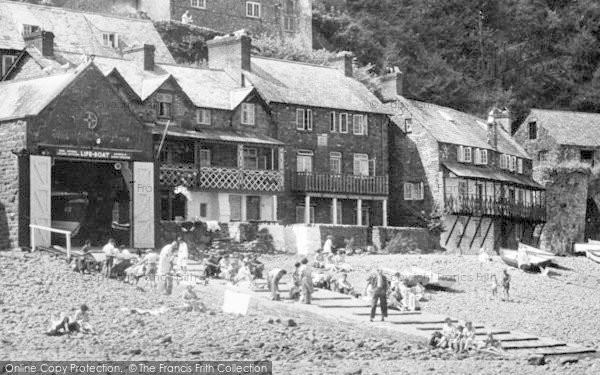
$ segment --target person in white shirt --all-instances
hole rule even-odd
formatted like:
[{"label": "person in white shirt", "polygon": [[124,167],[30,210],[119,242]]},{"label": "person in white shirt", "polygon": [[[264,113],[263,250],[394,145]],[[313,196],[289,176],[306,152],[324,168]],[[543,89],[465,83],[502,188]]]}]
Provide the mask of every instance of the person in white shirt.
[{"label": "person in white shirt", "polygon": [[329,254],[331,254],[333,251],[333,237],[332,235],[328,235],[326,240],[323,246],[323,251],[326,256]]},{"label": "person in white shirt", "polygon": [[110,238],[107,243],[102,250],[105,256],[105,275],[108,279],[111,276],[113,264],[114,264],[114,257],[118,254],[118,250],[115,245],[115,239]]},{"label": "person in white shirt", "polygon": [[170,295],[172,286],[172,277],[171,273],[173,264],[173,253],[177,248],[177,240],[171,243],[164,246],[161,250],[159,258],[158,267],[158,273],[160,280],[159,291],[163,292]]},{"label": "person in white shirt", "polygon": [[276,268],[269,271],[267,275],[267,283],[268,287],[271,292],[271,296],[272,300],[276,301],[280,300],[279,291],[278,286],[281,279],[287,272],[285,269]]},{"label": "person in white shirt", "polygon": [[301,302],[305,304],[311,304],[311,297],[314,290],[312,276],[312,267],[308,265],[308,261],[305,257],[301,262],[301,266],[299,271],[301,280]]},{"label": "person in white shirt", "polygon": [[177,260],[178,266],[182,273],[186,273],[187,271],[187,266],[189,255],[189,251],[187,243],[180,237],[179,236],[177,240],[178,244],[178,256]]}]

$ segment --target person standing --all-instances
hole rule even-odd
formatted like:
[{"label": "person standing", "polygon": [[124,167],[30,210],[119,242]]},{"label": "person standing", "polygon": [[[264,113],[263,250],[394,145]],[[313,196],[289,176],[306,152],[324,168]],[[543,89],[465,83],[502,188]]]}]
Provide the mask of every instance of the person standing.
[{"label": "person standing", "polygon": [[278,286],[281,279],[287,272],[285,269],[276,268],[269,271],[267,275],[267,285],[271,294],[271,299],[275,301],[281,300],[280,299]]},{"label": "person standing", "polygon": [[296,301],[299,299],[301,286],[301,276],[300,272],[301,268],[301,264],[300,262],[296,262],[294,266],[294,271],[292,275],[292,283],[290,287],[289,296],[290,299]]},{"label": "person standing", "polygon": [[511,277],[509,274],[507,269],[504,269],[503,272],[502,284],[504,295],[504,299],[505,301],[509,301],[509,293]]},{"label": "person standing", "polygon": [[166,294],[170,294],[169,290],[172,285],[172,276],[170,275],[172,268],[173,257],[173,253],[177,246],[177,240],[171,243],[164,246],[161,250],[159,257],[158,265],[159,287],[159,291],[160,291]]},{"label": "person standing", "polygon": [[301,266],[299,272],[300,272],[301,288],[301,302],[305,304],[311,304],[311,297],[314,290],[312,276],[312,268],[308,264],[308,259],[304,258],[301,262]]},{"label": "person standing", "polygon": [[102,250],[105,256],[105,276],[109,279],[111,275],[115,257],[118,252],[118,250],[115,245],[115,239],[110,238],[107,243]]},{"label": "person standing", "polygon": [[326,240],[324,243],[323,248],[323,252],[325,255],[326,256],[332,253],[333,251],[333,237],[332,235],[328,235]]},{"label": "person standing", "polygon": [[184,275],[187,271],[187,266],[189,255],[189,251],[187,243],[184,241],[182,237],[178,237],[177,241],[178,243],[178,255],[177,262],[178,266],[181,271]]},{"label": "person standing", "polygon": [[379,300],[382,317],[381,316],[381,321],[384,321],[387,316],[387,297],[388,281],[381,268],[378,268],[376,274],[371,277],[369,281],[373,287],[373,296],[371,302],[371,309],[370,320],[372,323],[376,313],[377,303]]},{"label": "person standing", "polygon": [[142,261],[145,266],[145,274],[146,278],[153,288],[156,288],[156,284],[157,264],[159,260],[159,256],[155,253],[153,249],[147,249],[146,254]]}]

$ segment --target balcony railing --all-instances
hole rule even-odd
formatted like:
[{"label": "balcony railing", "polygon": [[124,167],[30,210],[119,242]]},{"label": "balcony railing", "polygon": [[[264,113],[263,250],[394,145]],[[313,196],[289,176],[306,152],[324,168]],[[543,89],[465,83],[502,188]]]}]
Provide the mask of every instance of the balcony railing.
[{"label": "balcony railing", "polygon": [[293,179],[293,190],[303,192],[338,193],[377,195],[388,195],[388,176],[368,176],[346,175],[337,175],[322,173],[317,173],[297,172]]},{"label": "balcony railing", "polygon": [[160,185],[167,187],[184,186],[190,188],[214,190],[253,191],[275,192],[282,191],[284,186],[283,172],[276,170],[256,170],[229,168],[211,167],[204,167],[198,168],[193,164],[179,164],[167,163],[160,165]]},{"label": "balcony railing", "polygon": [[544,205],[521,202],[498,201],[490,197],[486,198],[481,198],[473,196],[460,196],[446,195],[445,200],[445,206],[447,211],[452,214],[462,215],[477,216],[503,217],[521,219],[542,222],[546,222],[546,210]]}]

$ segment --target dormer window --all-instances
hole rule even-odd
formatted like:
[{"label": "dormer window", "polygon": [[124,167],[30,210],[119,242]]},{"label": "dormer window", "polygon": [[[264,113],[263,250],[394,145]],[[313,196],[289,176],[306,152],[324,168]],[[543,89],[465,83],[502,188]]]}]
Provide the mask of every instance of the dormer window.
[{"label": "dormer window", "polygon": [[118,34],[114,33],[103,33],[102,38],[102,42],[103,46],[113,48],[118,48]]},{"label": "dormer window", "polygon": [[204,125],[210,125],[211,123],[211,114],[210,110],[206,109],[201,109],[201,108],[196,110],[196,120],[197,124]]},{"label": "dormer window", "polygon": [[241,112],[241,124],[246,125],[255,125],[255,104],[251,103],[242,103]]},{"label": "dormer window", "polygon": [[260,18],[261,14],[261,4],[257,2],[246,1],[246,16],[252,18]]},{"label": "dormer window", "polygon": [[171,94],[159,93],[157,96],[157,107],[156,109],[158,118],[168,119],[172,118],[172,107],[173,97]]},{"label": "dormer window", "polygon": [[488,150],[484,149],[480,149],[476,148],[474,154],[474,163],[477,165],[487,165],[488,161]]},{"label": "dormer window", "polygon": [[22,36],[25,36],[30,35],[33,33],[41,31],[41,28],[38,26],[36,25],[24,24],[22,26]]},{"label": "dormer window", "polygon": [[472,162],[472,148],[470,147],[462,146],[458,146],[457,155],[457,159],[459,162],[470,163]]},{"label": "dormer window", "polygon": [[206,9],[206,0],[191,0],[191,7],[196,8],[202,9]]}]

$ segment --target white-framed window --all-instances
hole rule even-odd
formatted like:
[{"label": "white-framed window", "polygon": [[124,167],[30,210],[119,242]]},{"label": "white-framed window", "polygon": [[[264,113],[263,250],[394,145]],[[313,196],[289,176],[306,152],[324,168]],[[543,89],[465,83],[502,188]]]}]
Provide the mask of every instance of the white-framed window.
[{"label": "white-framed window", "polygon": [[319,134],[317,138],[317,146],[322,147],[327,147],[328,143],[328,134]]},{"label": "white-framed window", "polygon": [[261,4],[256,2],[247,1],[246,4],[246,16],[252,18],[260,18],[261,16]]},{"label": "white-framed window", "polygon": [[41,30],[40,26],[36,25],[26,24],[22,24],[22,35],[25,36],[29,35],[33,33],[38,32]]},{"label": "white-framed window", "polygon": [[406,118],[404,121],[404,132],[407,133],[412,133],[412,118]]},{"label": "white-framed window", "polygon": [[512,172],[516,171],[516,156],[508,156],[509,158],[509,170]]},{"label": "white-framed window", "polygon": [[472,148],[470,147],[462,146],[458,146],[457,151],[457,159],[459,162],[463,162],[468,163],[472,162]]},{"label": "white-framed window", "polygon": [[312,172],[312,167],[313,155],[314,155],[313,151],[309,150],[298,150],[297,153],[297,172],[313,173]]},{"label": "white-framed window", "polygon": [[210,167],[211,165],[211,153],[210,149],[200,148],[202,149],[198,149],[198,162],[200,167]]},{"label": "white-framed window", "polygon": [[257,149],[253,148],[248,148],[244,147],[243,151],[244,167],[246,169],[258,169],[258,154]]},{"label": "white-framed window", "polygon": [[341,152],[330,152],[330,160],[329,158],[330,164],[330,173],[333,174],[341,174],[341,168],[342,156]]},{"label": "white-framed window", "polygon": [[200,109],[196,109],[196,120],[197,124],[208,125],[212,124],[211,123],[211,113],[209,109],[205,109],[199,108]]},{"label": "white-framed window", "polygon": [[353,156],[354,160],[353,167],[353,174],[356,176],[369,176],[369,159],[367,154],[359,154],[355,153]]},{"label": "white-framed window", "polygon": [[190,3],[191,7],[196,8],[202,9],[206,9],[206,0],[191,0]]},{"label": "white-framed window", "polygon": [[489,164],[488,163],[488,150],[484,149],[481,149],[480,152],[480,164],[485,165]]},{"label": "white-framed window", "polygon": [[157,117],[162,118],[172,118],[172,109],[173,95],[164,93],[158,93],[156,97],[157,103]]},{"label": "white-framed window", "polygon": [[242,198],[240,195],[236,195],[231,194],[229,197],[230,220],[231,221],[241,221],[242,219]]},{"label": "white-framed window", "polygon": [[507,160],[508,155],[504,154],[501,154],[500,157],[500,168],[503,169],[508,169],[508,158]]},{"label": "white-framed window", "polygon": [[114,48],[118,48],[119,45],[118,40],[118,34],[114,33],[106,33],[106,32],[102,34],[102,44],[106,47]]},{"label": "white-framed window", "polygon": [[522,174],[523,174],[523,159],[519,158],[517,160],[517,173]]},{"label": "white-framed window", "polygon": [[337,132],[337,117],[336,112],[332,111],[329,115],[330,117],[330,132],[334,133]]},{"label": "white-framed window", "polygon": [[423,182],[407,182],[409,183],[404,183],[404,200],[423,200],[424,198],[424,187]]},{"label": "white-framed window", "polygon": [[291,16],[284,16],[283,21],[284,19],[284,31],[287,32],[293,33],[295,30],[295,17]]},{"label": "white-framed window", "polygon": [[340,133],[348,133],[349,123],[349,117],[348,113],[340,113],[339,124],[340,129]]},{"label": "white-framed window", "polygon": [[474,163],[477,165],[486,165],[487,163],[487,152],[489,152],[485,149],[481,149],[477,148],[474,151]]},{"label": "white-framed window", "polygon": [[7,73],[9,69],[16,60],[18,56],[8,55],[3,55],[2,58],[2,73],[0,77],[2,77]]},{"label": "white-framed window", "polygon": [[296,129],[298,130],[313,131],[313,114],[311,109],[296,109]]},{"label": "white-framed window", "polygon": [[242,103],[241,112],[241,124],[246,125],[255,125],[255,104],[251,103]]},{"label": "white-framed window", "polygon": [[353,133],[356,135],[367,135],[367,128],[366,119],[367,119],[366,115],[353,115]]}]

